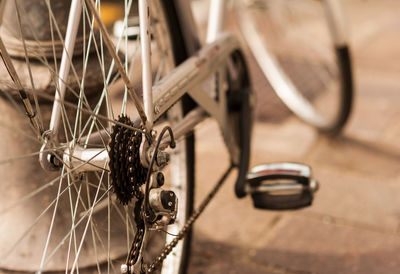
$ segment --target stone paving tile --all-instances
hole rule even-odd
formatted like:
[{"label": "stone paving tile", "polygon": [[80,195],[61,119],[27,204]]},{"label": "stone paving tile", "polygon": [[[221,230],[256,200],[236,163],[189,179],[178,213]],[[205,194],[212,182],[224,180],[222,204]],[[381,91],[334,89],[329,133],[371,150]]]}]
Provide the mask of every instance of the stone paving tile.
[{"label": "stone paving tile", "polygon": [[305,159],[310,163],[314,165],[316,170],[320,167],[324,168],[329,167],[339,175],[349,173],[358,176],[358,178],[367,182],[374,182],[379,185],[384,185],[396,182],[400,175],[400,167],[398,163],[400,160],[400,151],[394,149],[389,145],[382,145],[374,141],[374,143],[351,137],[344,136],[331,140],[322,138],[314,145],[313,149]]},{"label": "stone paving tile", "polygon": [[363,229],[382,231],[389,233],[398,233],[400,221],[400,184],[388,184],[367,175],[362,176],[340,170],[327,167],[313,165],[315,177],[320,181],[321,186],[314,200],[313,206],[301,212],[301,214],[310,214],[311,217],[314,214],[320,218],[329,222],[335,222],[335,218],[339,222],[359,227]]},{"label": "stone paving tile", "polygon": [[396,151],[400,151],[400,143],[399,139],[400,133],[400,122],[399,124],[400,118],[400,110],[399,108],[399,112],[392,116],[391,122],[390,120],[387,127],[382,133],[381,138],[382,143],[387,144],[391,144],[391,145]]},{"label": "stone paving tile", "polygon": [[265,247],[257,251],[253,257],[253,261],[259,264],[274,265],[283,265],[290,269],[295,269],[305,271],[308,273],[322,273],[327,274],[332,273],[357,273],[380,274],[399,273],[400,265],[400,261],[398,255],[398,251],[400,247],[400,237],[376,232],[367,231],[347,226],[327,224],[298,217],[293,217],[275,236]]},{"label": "stone paving tile", "polygon": [[308,153],[314,146],[317,140],[320,138],[316,130],[311,127],[300,122],[296,117],[292,117],[285,122],[279,125],[267,123],[256,123],[253,131],[252,148],[252,165],[274,161],[304,161],[304,155]]},{"label": "stone paving tile", "polygon": [[[196,230],[199,231],[211,240],[222,242],[229,242],[235,238],[235,244],[239,246],[246,246],[250,247],[258,244],[257,239],[264,236],[266,230],[273,225],[276,220],[278,213],[259,211],[253,209],[252,201],[248,198],[242,199],[237,199],[234,193],[234,183],[236,172],[229,177],[229,178],[216,197],[201,216],[198,223],[196,223]],[[215,131],[219,128],[213,123],[205,123],[198,131],[197,136],[201,136],[205,138],[198,138],[196,160],[196,181],[197,183],[195,192],[196,204],[199,204],[208,193],[217,180],[222,174],[229,164],[229,160],[225,151],[221,138],[215,138]],[[255,226],[249,225],[257,223]]]},{"label": "stone paving tile", "polygon": [[400,110],[400,81],[396,81],[394,77],[388,80],[388,76],[375,79],[383,74],[379,72],[377,76],[373,76],[374,73],[360,71],[357,75],[358,81],[356,85],[357,87],[354,107],[352,113],[351,119],[345,131],[346,135],[358,137],[371,142],[377,142],[382,135],[389,131],[391,126],[395,123],[394,118],[398,117]]},{"label": "stone paving tile", "polygon": [[192,250],[190,265],[188,273],[199,274],[208,273],[223,274],[228,273],[237,274],[241,273],[252,274],[304,274],[309,273],[299,270],[291,269],[284,266],[271,264],[269,265],[264,262],[260,264],[254,261],[254,257],[257,253],[257,250],[244,247],[242,248],[238,247],[232,243],[211,241],[205,237],[197,236],[194,242],[194,246]]},{"label": "stone paving tile", "polygon": [[384,0],[382,1],[346,1],[347,15],[351,27],[350,34],[350,38],[353,48],[353,56],[358,67],[371,66],[378,71],[400,71],[400,53],[398,49],[400,45],[400,22],[397,11],[400,9],[400,2],[392,0]]},{"label": "stone paving tile", "polygon": [[351,41],[360,44],[367,43],[370,41],[386,27],[398,21],[398,11],[400,8],[400,2],[396,0],[382,0],[378,1],[370,0],[345,0],[347,1],[342,1],[348,26]]}]

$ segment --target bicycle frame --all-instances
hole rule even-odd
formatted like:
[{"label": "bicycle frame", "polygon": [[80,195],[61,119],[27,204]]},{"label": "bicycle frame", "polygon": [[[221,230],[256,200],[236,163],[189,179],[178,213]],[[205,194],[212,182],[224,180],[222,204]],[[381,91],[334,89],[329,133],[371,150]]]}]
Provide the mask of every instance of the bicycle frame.
[{"label": "bicycle frame", "polygon": [[[151,81],[151,69],[149,23],[147,9],[149,0],[139,0],[139,10],[141,37],[146,37],[141,40],[143,87],[144,98],[143,100],[144,110],[150,126],[147,130],[151,128],[152,123],[165,113],[169,108],[185,94],[189,94],[199,106],[188,114],[173,130],[176,139],[183,137],[188,133],[193,130],[195,126],[209,116],[216,120],[224,133],[224,138],[230,152],[236,151],[231,140],[227,126],[226,107],[226,86],[223,80],[219,81],[218,94],[219,98],[218,102],[205,92],[202,84],[218,72],[218,77],[224,80],[225,70],[224,66],[233,52],[240,49],[239,41],[234,35],[227,33],[222,33],[224,24],[225,0],[212,0],[210,7],[210,23],[207,36],[207,44],[203,47],[193,56],[177,67],[156,85],[152,86]],[[108,161],[108,153],[103,149],[88,149],[82,146],[75,145],[73,149],[68,148],[64,151],[63,160],[68,164],[70,168],[79,171],[102,169]],[[189,3],[183,0],[177,0],[180,14],[186,14],[183,18],[186,22],[180,21],[181,25],[187,27],[182,31],[188,33],[194,25]],[[56,106],[62,103],[63,97],[55,99],[52,116],[57,116],[54,112],[59,112],[61,108]],[[69,66],[71,53],[66,47],[62,60]],[[75,27],[76,17],[71,13],[69,18],[74,22],[68,23],[68,30]],[[74,35],[67,35],[65,45],[74,44]],[[72,4],[70,13],[82,12],[78,9],[74,9]],[[81,0],[73,0],[73,3],[81,4]],[[167,142],[163,142],[162,148],[166,147]],[[236,155],[231,155],[232,159],[236,159]],[[52,121],[51,125],[58,125]],[[93,137],[101,135],[101,132]],[[74,29],[70,32],[74,34]],[[50,127],[51,131],[55,128]]]},{"label": "bicycle frame", "polygon": [[[175,69],[154,87],[151,82],[151,64],[149,27],[148,0],[139,0],[139,9],[141,40],[143,87],[144,100],[143,98],[144,112],[147,118],[146,130],[150,129],[153,122],[162,115],[178,100],[185,94],[189,94],[200,107],[187,116],[174,130],[177,139],[189,132],[208,115],[213,117],[219,124],[223,132],[229,151],[236,151],[231,147],[230,136],[226,126],[225,107],[225,91],[222,84],[218,90],[220,99],[218,103],[206,93],[201,86],[204,81],[214,75],[217,71],[221,72],[218,77],[223,77],[224,71],[223,67],[226,63],[231,53],[240,48],[237,38],[229,34],[221,34],[224,29],[226,6],[226,0],[210,0],[207,36],[207,44],[196,54]],[[103,167],[108,159],[106,151],[85,148],[77,146],[73,151],[66,149],[63,158],[73,168],[79,165],[81,171]],[[333,35],[335,45],[339,46],[348,42],[344,23],[337,24],[337,22],[344,22],[340,3],[335,0],[325,0],[324,4],[329,27]],[[71,5],[70,17],[66,40],[66,46],[61,63],[67,67],[67,73],[71,62],[70,58],[75,40],[78,18],[77,13],[81,13],[81,0],[72,0],[77,5]],[[184,0],[176,0],[180,21],[184,35],[193,37],[195,27],[189,2]],[[275,89],[279,90],[281,94],[285,95],[286,86],[291,83],[285,79],[280,79],[279,73],[274,73],[275,67],[272,58],[265,58],[267,61],[264,70],[271,75],[269,78]],[[53,109],[50,131],[57,132],[58,123],[53,121],[53,116],[59,119],[61,110],[60,105],[63,99],[63,93],[57,91]],[[192,54],[196,46],[192,43],[195,39],[186,39],[192,42],[188,47]],[[97,163],[82,166],[82,162]],[[60,83],[66,76],[60,75]],[[263,57],[270,57],[267,52]],[[102,133],[93,135],[93,137],[101,135]],[[139,114],[142,109],[138,108]]]}]

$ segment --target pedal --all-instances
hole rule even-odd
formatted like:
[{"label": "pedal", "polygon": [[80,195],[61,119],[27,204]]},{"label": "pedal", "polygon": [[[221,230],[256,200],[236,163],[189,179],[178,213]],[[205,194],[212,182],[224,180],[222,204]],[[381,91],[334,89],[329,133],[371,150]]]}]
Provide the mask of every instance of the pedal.
[{"label": "pedal", "polygon": [[253,202],[255,208],[274,210],[279,210],[300,209],[311,205],[313,200],[314,194],[318,189],[318,184],[316,180],[312,178],[310,166],[296,163],[285,163],[264,164],[255,167],[247,174],[246,187],[246,193],[251,195]]}]

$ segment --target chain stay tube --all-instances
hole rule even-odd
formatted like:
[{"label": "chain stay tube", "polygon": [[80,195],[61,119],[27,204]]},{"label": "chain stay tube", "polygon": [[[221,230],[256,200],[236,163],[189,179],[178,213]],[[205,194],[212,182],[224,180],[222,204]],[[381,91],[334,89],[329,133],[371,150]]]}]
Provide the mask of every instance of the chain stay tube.
[{"label": "chain stay tube", "polygon": [[[155,85],[153,88],[155,120],[156,120],[161,116],[178,100],[189,90],[195,87],[199,84],[203,82],[220,68],[220,66],[226,62],[232,52],[239,49],[240,45],[238,39],[233,35],[229,33],[224,33],[219,35],[216,41],[210,44],[205,46],[201,49],[193,56],[188,59],[176,68],[166,77]],[[208,113],[212,113],[215,111],[207,108],[212,106],[203,105],[205,109]],[[223,121],[218,120],[221,124]],[[196,101],[196,97],[192,99]],[[214,117],[213,118],[218,119],[218,117]]]}]

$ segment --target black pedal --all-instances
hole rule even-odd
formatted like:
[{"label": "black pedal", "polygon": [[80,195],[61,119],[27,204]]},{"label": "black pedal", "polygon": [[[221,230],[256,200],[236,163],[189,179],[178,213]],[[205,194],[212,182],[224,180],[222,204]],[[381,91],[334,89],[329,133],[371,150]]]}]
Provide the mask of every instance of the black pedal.
[{"label": "black pedal", "polygon": [[311,177],[311,168],[306,165],[295,163],[285,163],[277,163],[260,165],[253,168],[251,170],[247,175],[246,186],[246,192],[251,195],[255,207],[260,209],[281,210],[300,209],[311,205],[313,200],[314,194],[318,189],[318,184],[316,180]]}]

